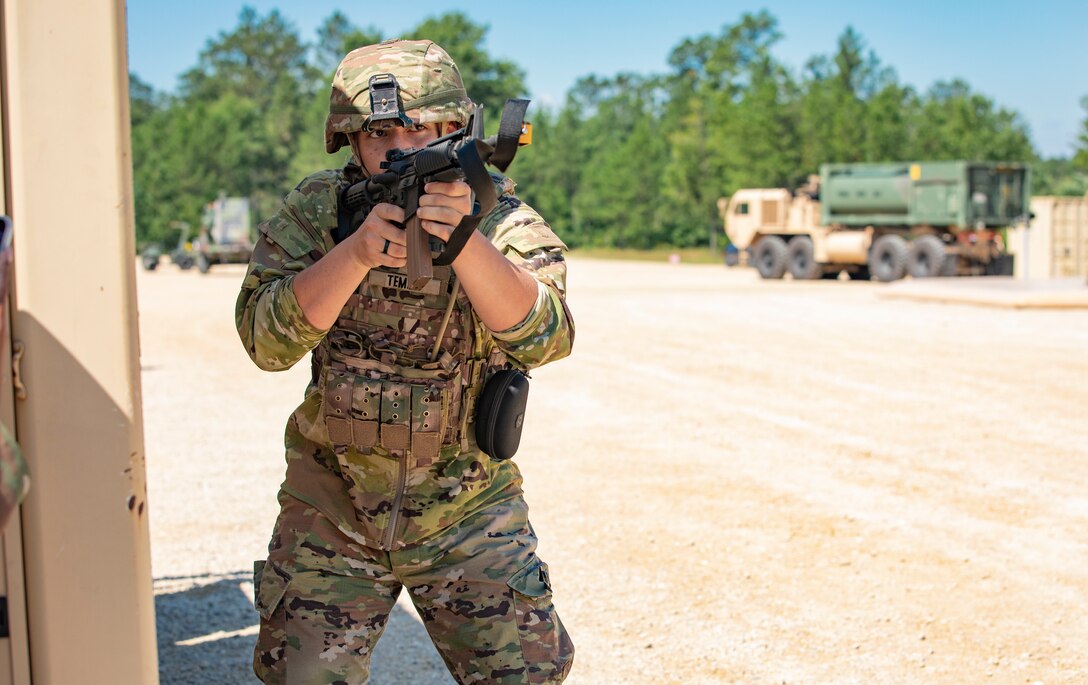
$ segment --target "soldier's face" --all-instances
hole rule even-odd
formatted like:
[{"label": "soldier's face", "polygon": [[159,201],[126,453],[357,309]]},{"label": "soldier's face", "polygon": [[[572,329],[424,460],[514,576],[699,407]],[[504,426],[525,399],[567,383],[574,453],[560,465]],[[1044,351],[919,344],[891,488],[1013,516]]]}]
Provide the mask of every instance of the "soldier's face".
[{"label": "soldier's face", "polygon": [[398,149],[419,148],[438,138],[439,124],[415,125],[409,127],[391,126],[370,131],[360,131],[355,134],[362,163],[368,173],[376,174],[381,172],[380,163],[387,159],[386,154],[389,150]]}]

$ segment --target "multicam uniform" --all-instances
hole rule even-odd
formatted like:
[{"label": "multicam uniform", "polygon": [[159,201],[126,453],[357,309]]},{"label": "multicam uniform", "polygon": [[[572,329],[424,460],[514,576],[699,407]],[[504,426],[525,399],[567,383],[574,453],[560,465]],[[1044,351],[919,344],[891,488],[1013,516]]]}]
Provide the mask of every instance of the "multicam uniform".
[{"label": "multicam uniform", "polygon": [[312,375],[302,403],[289,418],[285,436],[287,471],[279,496],[281,507],[266,561],[256,564],[256,604],[262,619],[254,667],[265,683],[366,683],[370,655],[403,584],[451,672],[460,683],[561,683],[572,664],[573,647],[553,608],[546,564],[535,555],[536,539],[529,524],[517,464],[490,460],[474,443],[474,402],[489,375],[503,366],[530,369],[569,354],[574,328],[565,303],[565,247],[536,212],[515,197],[511,181],[499,179],[500,200],[478,228],[511,261],[529,270],[539,283],[536,304],[521,323],[506,331],[488,331],[463,293],[458,294],[435,361],[429,361],[454,286],[453,270],[436,266],[435,277],[420,291],[407,290],[404,270],[372,269],[328,332],[308,325],[292,291],[293,276],[332,250],[339,189],[358,178],[359,168],[350,163],[345,169],[311,175],[289,194],[281,210],[265,223],[237,303],[236,324],[247,351],[262,370],[288,369],[312,349]]}]

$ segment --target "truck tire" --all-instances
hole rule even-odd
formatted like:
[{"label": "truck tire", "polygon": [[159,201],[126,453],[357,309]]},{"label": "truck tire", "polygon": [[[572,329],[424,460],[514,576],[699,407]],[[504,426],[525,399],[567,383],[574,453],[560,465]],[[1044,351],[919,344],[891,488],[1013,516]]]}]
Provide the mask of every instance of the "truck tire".
[{"label": "truck tire", "polygon": [[903,278],[906,272],[908,249],[907,242],[900,236],[896,234],[885,234],[877,239],[872,246],[869,257],[869,270],[872,278],[882,282],[890,282]]},{"label": "truck tire", "polygon": [[159,262],[159,258],[155,256],[146,255],[141,257],[141,261],[144,269],[148,271],[153,271],[157,269]]},{"label": "truck tire", "polygon": [[787,247],[785,242],[777,236],[765,236],[759,240],[754,249],[754,257],[755,265],[761,277],[765,279],[778,279],[782,278],[786,270],[787,263],[786,258]]},{"label": "truck tire", "polygon": [[940,276],[943,277],[954,277],[958,276],[959,255],[953,253],[946,253],[944,261],[942,265]]},{"label": "truck tire", "polygon": [[786,254],[786,261],[788,270],[795,280],[813,280],[821,278],[823,274],[822,265],[815,260],[812,240],[807,236],[796,236],[789,241]]},{"label": "truck tire", "polygon": [[201,253],[196,256],[196,265],[200,273],[205,274],[210,270],[211,263],[207,255]]},{"label": "truck tire", "polygon": [[943,275],[943,268],[946,257],[944,243],[936,235],[923,235],[913,240],[910,246],[907,258],[907,270],[913,278],[928,278]]}]

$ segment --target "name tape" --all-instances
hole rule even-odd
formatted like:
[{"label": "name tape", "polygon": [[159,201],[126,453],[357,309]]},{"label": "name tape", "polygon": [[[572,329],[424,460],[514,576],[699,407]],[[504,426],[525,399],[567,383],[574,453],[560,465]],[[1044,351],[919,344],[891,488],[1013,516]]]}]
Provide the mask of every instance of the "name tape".
[{"label": "name tape", "polygon": [[369,285],[381,288],[390,288],[421,293],[427,295],[437,295],[440,290],[440,281],[436,278],[432,279],[426,283],[422,289],[413,289],[409,287],[407,275],[402,274],[385,272],[383,271],[371,271],[368,277],[367,281]]}]

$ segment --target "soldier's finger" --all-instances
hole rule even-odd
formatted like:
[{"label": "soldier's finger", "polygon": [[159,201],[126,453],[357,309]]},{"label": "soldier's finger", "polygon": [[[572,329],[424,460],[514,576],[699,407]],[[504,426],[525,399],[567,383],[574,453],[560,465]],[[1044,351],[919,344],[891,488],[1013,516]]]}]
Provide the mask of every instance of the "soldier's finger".
[{"label": "soldier's finger", "polygon": [[429,221],[421,221],[421,227],[428,233],[444,241],[448,241],[454,230],[454,226],[444,223]]},{"label": "soldier's finger", "polygon": [[471,189],[466,182],[460,181],[443,182],[433,181],[426,184],[424,189],[426,194],[437,194],[454,197],[469,196]]},{"label": "soldier's finger", "polygon": [[371,215],[375,216],[388,222],[404,222],[404,209],[388,203],[378,203],[371,211]]},{"label": "soldier's finger", "polygon": [[405,266],[407,262],[406,256],[395,257],[388,255],[383,255],[379,261],[382,266],[386,266],[394,268],[400,268]]},{"label": "soldier's finger", "polygon": [[459,195],[454,196],[437,193],[425,194],[420,197],[419,202],[419,207],[429,207],[442,206],[454,208],[466,214],[471,211],[472,202],[469,194]]},{"label": "soldier's finger", "polygon": [[418,214],[421,220],[448,224],[452,226],[456,226],[464,215],[464,213],[457,209],[444,206],[430,206],[428,207],[419,207]]},{"label": "soldier's finger", "polygon": [[384,256],[396,258],[405,258],[407,254],[407,249],[405,244],[392,241],[388,239],[375,240],[377,247],[376,251]]},{"label": "soldier's finger", "polygon": [[382,240],[389,240],[391,243],[399,245],[406,245],[407,235],[405,230],[385,221],[375,224],[371,232],[372,237],[378,240],[379,248]]},{"label": "soldier's finger", "polygon": [[367,246],[372,255],[373,262],[377,265],[398,268],[406,263],[407,250],[405,245],[393,241],[387,238],[383,238],[377,235],[369,235],[367,242]]}]

